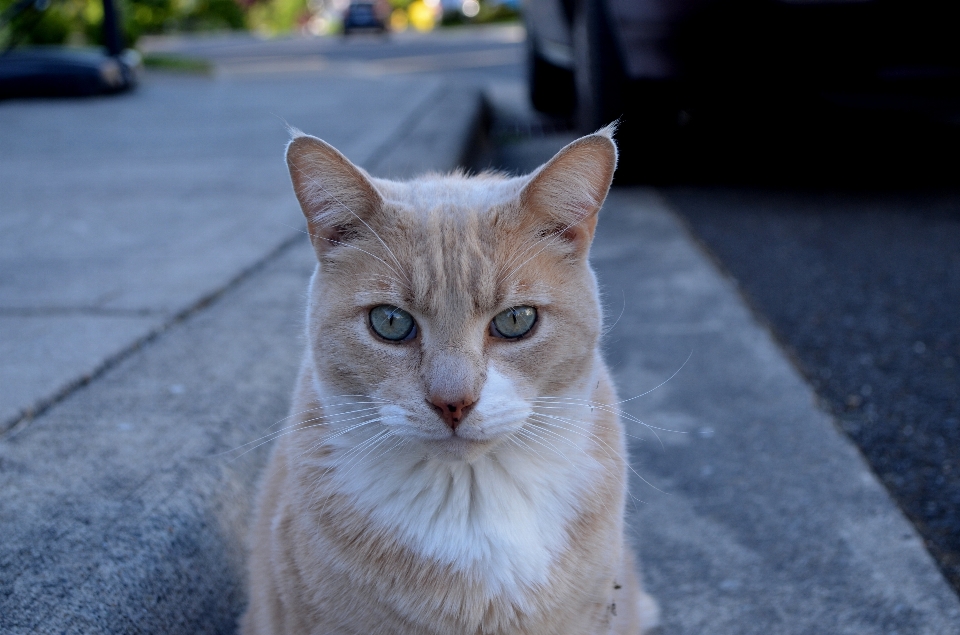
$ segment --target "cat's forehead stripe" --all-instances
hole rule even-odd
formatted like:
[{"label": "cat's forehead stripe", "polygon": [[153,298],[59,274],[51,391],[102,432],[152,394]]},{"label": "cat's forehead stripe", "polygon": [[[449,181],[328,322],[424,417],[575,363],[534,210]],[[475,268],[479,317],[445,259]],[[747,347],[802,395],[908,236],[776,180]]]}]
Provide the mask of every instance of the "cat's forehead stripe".
[{"label": "cat's forehead stripe", "polygon": [[411,262],[413,282],[413,301],[424,310],[434,314],[460,314],[484,311],[495,301],[494,245],[490,244],[489,220],[485,210],[473,210],[447,205],[438,205],[420,214],[418,231],[411,247],[414,257]]}]

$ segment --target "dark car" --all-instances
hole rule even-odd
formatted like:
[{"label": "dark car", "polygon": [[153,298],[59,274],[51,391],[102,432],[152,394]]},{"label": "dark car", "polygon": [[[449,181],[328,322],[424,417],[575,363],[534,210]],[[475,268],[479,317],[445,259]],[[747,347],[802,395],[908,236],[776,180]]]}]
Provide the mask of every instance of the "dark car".
[{"label": "dark car", "polygon": [[650,139],[671,126],[683,123],[690,108],[759,95],[901,95],[921,93],[955,97],[960,76],[960,3],[928,0],[525,0],[524,15],[528,36],[529,86],[533,106],[546,112],[575,113],[578,128],[587,133],[625,114],[627,122],[647,126]]},{"label": "dark car", "polygon": [[386,22],[390,7],[383,2],[353,1],[348,5],[343,18],[343,31],[345,35],[355,32],[371,32],[382,33],[386,31]]}]

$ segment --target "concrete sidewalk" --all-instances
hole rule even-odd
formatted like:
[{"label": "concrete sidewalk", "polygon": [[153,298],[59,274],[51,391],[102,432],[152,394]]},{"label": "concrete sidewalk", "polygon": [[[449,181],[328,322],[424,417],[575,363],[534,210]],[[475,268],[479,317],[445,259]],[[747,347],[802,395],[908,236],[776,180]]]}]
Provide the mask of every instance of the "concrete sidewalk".
[{"label": "concrete sidewalk", "polygon": [[[242,538],[252,489],[267,446],[243,453],[285,415],[301,347],[303,294],[313,261],[280,156],[286,136],[282,120],[324,137],[375,172],[401,177],[427,169],[450,169],[461,157],[480,111],[477,96],[424,77],[364,79],[287,75],[238,79],[155,78],[140,93],[113,100],[0,104],[0,224],[0,404],[9,427],[0,446],[0,633],[230,633],[242,605]],[[812,393],[743,303],[732,284],[716,271],[654,191],[618,190],[604,209],[593,254],[610,314],[607,349],[623,398],[641,394],[666,380],[694,352],[684,371],[660,388],[625,405],[630,413],[667,433],[632,424],[634,468],[658,490],[638,479],[632,487],[638,502],[631,512],[649,585],[664,607],[665,635],[685,633],[957,634],[960,606],[906,522],[845,439],[815,405]],[[34,418],[20,416],[29,408],[46,410]]]},{"label": "concrete sidewalk", "polygon": [[114,358],[223,290],[230,282],[298,235],[302,222],[282,159],[288,123],[325,138],[361,165],[385,175],[409,175],[421,169],[455,167],[478,112],[478,95],[454,94],[437,79],[377,79],[286,77],[243,80],[151,76],[140,91],[125,97],[94,100],[7,103],[0,105],[0,210],[0,375],[0,432],[37,412],[98,372]]}]

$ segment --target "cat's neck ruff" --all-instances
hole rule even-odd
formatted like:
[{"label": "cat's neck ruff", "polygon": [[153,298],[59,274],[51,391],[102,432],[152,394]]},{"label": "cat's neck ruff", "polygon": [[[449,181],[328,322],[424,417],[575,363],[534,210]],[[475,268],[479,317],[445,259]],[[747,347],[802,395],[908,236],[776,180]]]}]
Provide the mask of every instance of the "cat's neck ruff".
[{"label": "cat's neck ruff", "polygon": [[[537,431],[535,424],[529,424],[536,435],[505,440],[492,451],[470,462],[432,457],[415,443],[390,441],[368,455],[356,469],[332,469],[329,482],[375,525],[375,531],[384,531],[408,549],[439,564],[448,565],[478,582],[490,597],[502,595],[517,597],[549,581],[551,569],[570,542],[570,526],[603,468],[593,455],[590,435],[578,430]],[[344,435],[324,461],[326,466],[336,466],[340,456],[356,448],[357,441]],[[583,417],[584,408],[571,407],[573,417]],[[575,399],[588,399],[589,395],[563,395]],[[366,438],[372,438],[377,432],[367,431]],[[355,463],[361,461],[358,454],[353,455]]]}]

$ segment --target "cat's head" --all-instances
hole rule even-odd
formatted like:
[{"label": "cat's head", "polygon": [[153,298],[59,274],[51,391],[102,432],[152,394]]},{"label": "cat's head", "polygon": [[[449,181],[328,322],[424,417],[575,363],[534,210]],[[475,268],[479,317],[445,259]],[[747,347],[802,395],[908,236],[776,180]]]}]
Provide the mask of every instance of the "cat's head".
[{"label": "cat's head", "polygon": [[471,460],[487,452],[522,428],[541,397],[587,396],[597,379],[601,315],[595,279],[587,260],[599,210],[607,194],[616,165],[617,152],[610,127],[571,143],[532,175],[510,178],[499,175],[429,175],[403,183],[372,178],[324,141],[305,135],[296,136],[288,146],[287,159],[296,194],[305,215],[319,265],[311,285],[308,314],[309,344],[321,396],[358,395],[372,403],[376,424],[449,460]]}]

